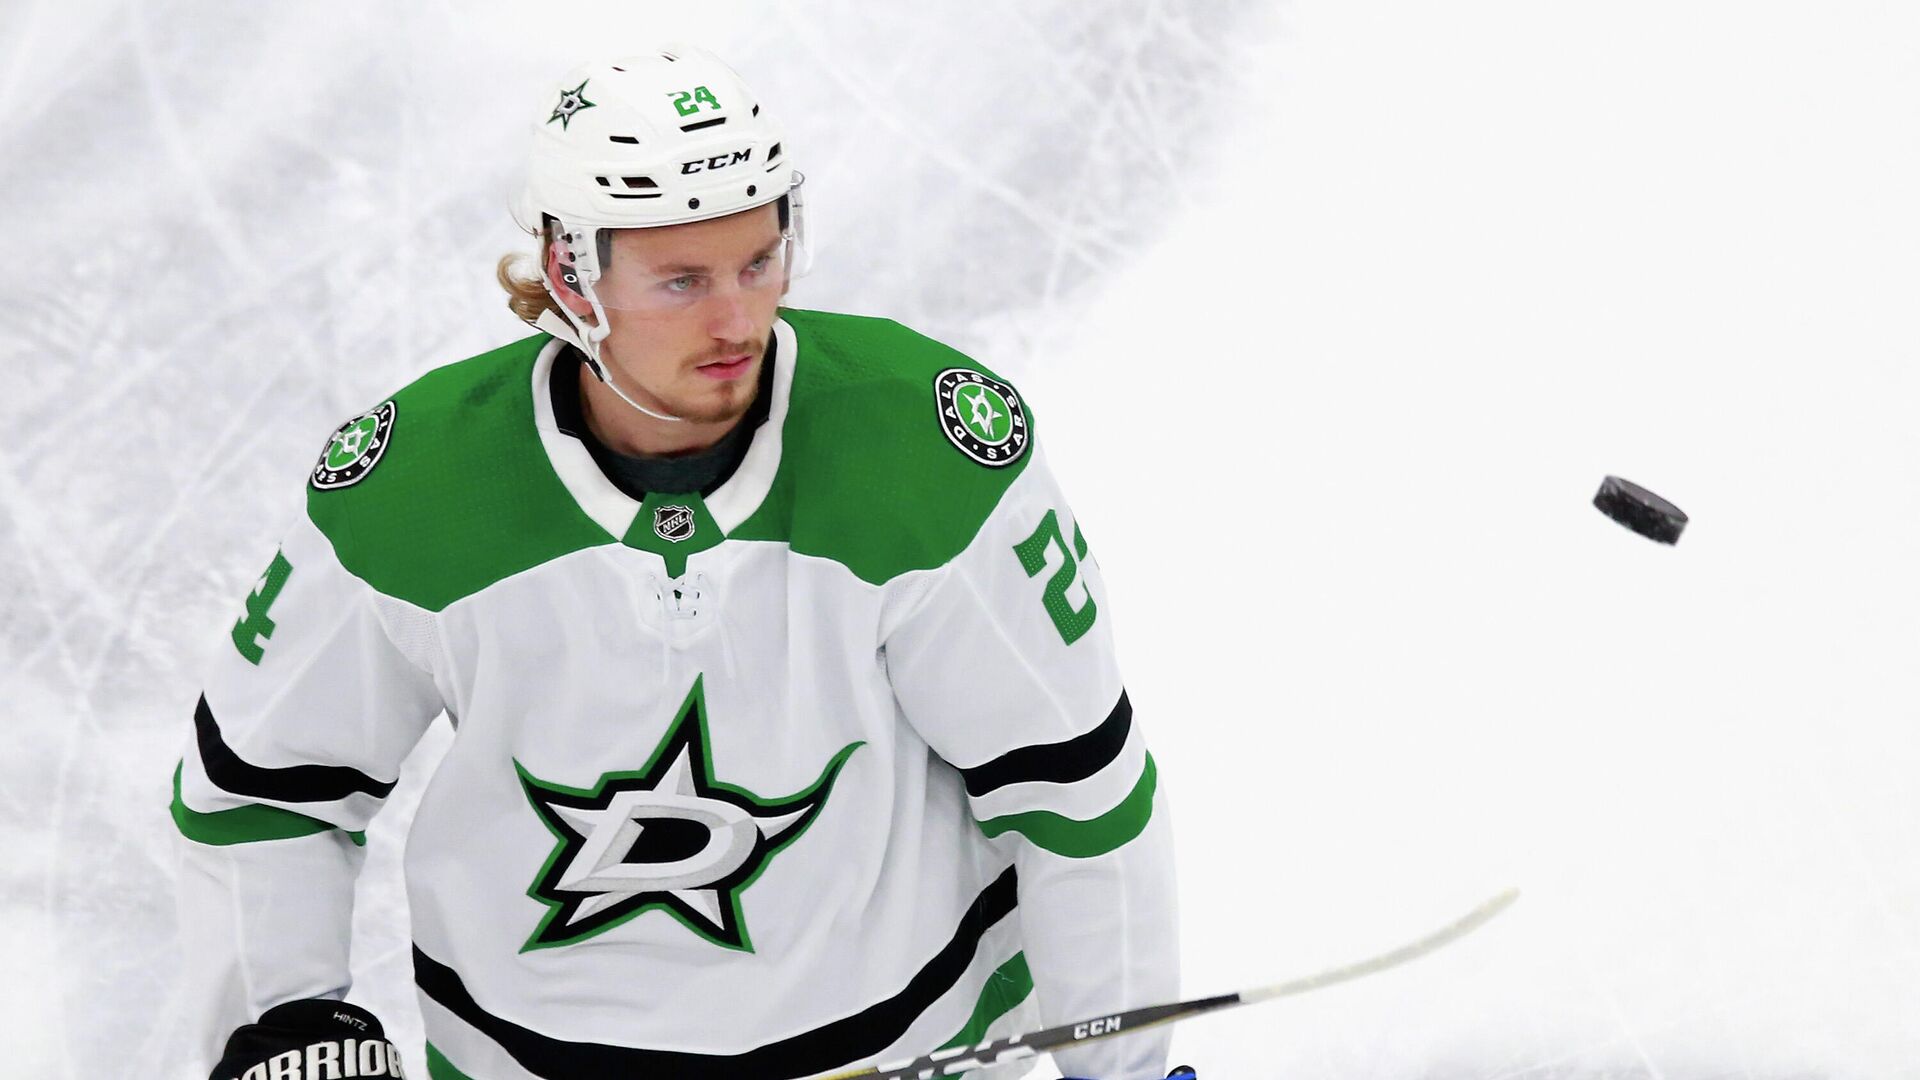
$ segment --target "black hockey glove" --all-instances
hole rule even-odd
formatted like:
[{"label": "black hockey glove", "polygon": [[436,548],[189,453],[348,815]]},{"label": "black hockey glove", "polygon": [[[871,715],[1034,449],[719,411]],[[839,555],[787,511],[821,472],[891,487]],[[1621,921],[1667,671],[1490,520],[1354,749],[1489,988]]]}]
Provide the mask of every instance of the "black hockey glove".
[{"label": "black hockey glove", "polygon": [[385,1038],[382,1025],[369,1011],[345,1002],[321,999],[306,999],[281,1004],[266,1011],[256,1023],[243,1026],[230,1035],[222,1058],[210,1074],[210,1080],[313,1080],[324,1077],[403,1077],[398,1051]]}]

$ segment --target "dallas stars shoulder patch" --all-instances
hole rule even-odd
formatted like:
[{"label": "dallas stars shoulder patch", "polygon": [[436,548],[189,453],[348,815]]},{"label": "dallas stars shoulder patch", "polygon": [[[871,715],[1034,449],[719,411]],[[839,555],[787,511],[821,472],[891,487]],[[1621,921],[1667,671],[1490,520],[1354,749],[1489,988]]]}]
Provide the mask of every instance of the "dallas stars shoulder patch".
[{"label": "dallas stars shoulder patch", "polygon": [[369,412],[349,420],[336,429],[311,474],[311,484],[315,489],[328,490],[349,486],[360,481],[377,465],[390,445],[396,412],[395,402],[388,400]]},{"label": "dallas stars shoulder patch", "polygon": [[1013,386],[968,368],[947,368],[936,375],[934,385],[937,415],[943,433],[958,450],[980,464],[997,469],[1017,461],[1026,451],[1030,435],[1027,415]]}]

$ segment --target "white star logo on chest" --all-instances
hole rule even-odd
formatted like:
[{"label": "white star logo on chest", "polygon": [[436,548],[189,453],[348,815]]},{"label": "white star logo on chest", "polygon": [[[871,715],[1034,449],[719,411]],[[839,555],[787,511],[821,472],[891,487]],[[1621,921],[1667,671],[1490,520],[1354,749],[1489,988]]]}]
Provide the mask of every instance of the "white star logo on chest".
[{"label": "white star logo on chest", "polygon": [[[605,809],[554,807],[585,839],[558,882],[563,890],[599,893],[581,906],[579,914],[590,915],[638,892],[667,891],[717,925],[722,921],[722,893],[711,885],[724,879],[748,861],[760,839],[775,843],[810,813],[810,808],[774,814],[757,814],[729,803],[700,796],[696,787],[690,747],[683,746],[657,789],[619,791]],[[707,835],[699,851],[668,862],[627,862],[649,831],[684,830],[671,822],[686,822]]]},{"label": "white star logo on chest", "polygon": [[741,911],[740,894],[760,876],[772,858],[800,836],[823,808],[841,767],[860,743],[843,748],[809,789],[785,799],[767,800],[714,778],[702,682],[697,678],[675,721],[643,771],[604,774],[592,790],[573,789],[537,779],[516,761],[524,793],[557,843],[529,893],[550,909],[521,951],[574,943],[616,927],[648,910],[663,909],[707,940],[736,950],[753,951]]}]

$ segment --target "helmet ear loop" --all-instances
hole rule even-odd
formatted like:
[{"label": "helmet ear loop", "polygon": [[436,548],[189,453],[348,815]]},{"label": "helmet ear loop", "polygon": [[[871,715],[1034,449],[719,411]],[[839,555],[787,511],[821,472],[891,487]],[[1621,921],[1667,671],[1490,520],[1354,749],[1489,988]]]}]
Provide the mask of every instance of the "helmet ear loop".
[{"label": "helmet ear loop", "polygon": [[786,272],[789,282],[794,278],[806,276],[811,267],[811,251],[807,241],[804,201],[802,191],[806,176],[796,169],[792,174],[786,196],[787,205],[787,221],[782,235],[788,242]]},{"label": "helmet ear loop", "polygon": [[601,343],[610,335],[610,324],[604,307],[593,286],[601,274],[595,239],[596,229],[559,224],[563,230],[552,250],[564,253],[565,257],[558,260],[563,281],[567,289],[589,305],[594,320],[590,324],[565,301],[543,266],[542,280],[567,322],[573,326],[591,370],[603,383],[608,381],[599,353]]},{"label": "helmet ear loop", "polygon": [[595,322],[587,331],[597,355],[598,345],[610,335],[610,322],[605,309],[594,287],[603,274],[597,240],[600,230],[592,227],[572,227],[567,235],[567,246],[572,256],[577,279],[576,289],[581,297],[587,301],[593,314]]},{"label": "helmet ear loop", "polygon": [[639,403],[612,380],[610,371],[600,358],[600,347],[610,334],[610,321],[594,286],[601,276],[602,265],[599,258],[597,238],[602,230],[596,227],[568,226],[563,240],[571,262],[573,279],[569,284],[590,307],[595,320],[592,326],[583,325],[583,318],[562,306],[580,337],[579,343],[595,376],[628,406],[650,417],[667,422],[681,422],[684,418],[647,408]]}]

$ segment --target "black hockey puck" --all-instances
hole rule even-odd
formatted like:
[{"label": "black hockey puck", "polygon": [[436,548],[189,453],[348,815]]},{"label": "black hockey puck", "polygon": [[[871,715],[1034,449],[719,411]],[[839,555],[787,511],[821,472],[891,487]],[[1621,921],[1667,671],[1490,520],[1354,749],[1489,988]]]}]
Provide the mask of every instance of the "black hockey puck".
[{"label": "black hockey puck", "polygon": [[1678,507],[1660,496],[1632,482],[1610,475],[1605,477],[1593,500],[1595,507],[1619,524],[1651,540],[1671,545],[1676,544],[1689,519]]}]

